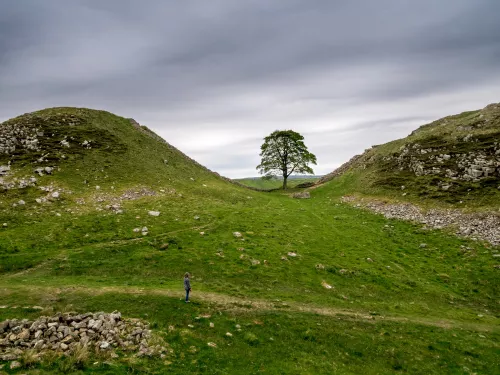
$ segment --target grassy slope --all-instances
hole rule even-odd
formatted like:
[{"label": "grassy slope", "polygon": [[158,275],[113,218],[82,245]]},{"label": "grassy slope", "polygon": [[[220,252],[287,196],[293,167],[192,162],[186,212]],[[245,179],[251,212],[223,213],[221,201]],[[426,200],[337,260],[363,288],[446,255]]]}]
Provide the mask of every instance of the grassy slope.
[{"label": "grassy slope", "polygon": [[[101,187],[98,193],[110,196],[131,186],[145,185],[166,191],[156,196],[123,203],[124,214],[93,210],[94,203],[78,207],[71,198],[41,208],[31,203],[13,210],[9,205],[15,197],[3,198],[0,221],[9,223],[7,228],[0,228],[0,301],[9,308],[0,309],[0,318],[40,315],[39,311],[12,307],[38,305],[50,310],[121,310],[126,316],[147,318],[162,332],[175,352],[165,360],[117,360],[109,364],[89,362],[84,372],[115,373],[148,372],[265,373],[422,373],[493,373],[498,366],[499,350],[498,270],[494,268],[493,249],[437,231],[426,231],[409,223],[390,220],[338,203],[344,188],[341,181],[334,181],[312,191],[311,200],[294,200],[280,193],[259,193],[239,188],[219,179],[174,153],[166,157],[182,166],[148,177],[140,173],[121,176],[120,166],[113,163],[104,179],[97,171],[92,176]],[[170,152],[165,145],[152,146],[149,138],[130,132],[125,137],[137,137],[148,146],[131,150],[128,159],[144,151],[137,159],[151,172],[164,166],[162,152]],[[96,193],[92,186],[76,187],[84,176],[72,180],[64,175],[43,178],[68,186],[89,201]],[[193,274],[193,303],[187,306],[179,300],[182,296],[182,274],[188,270]],[[42,373],[61,372],[72,365],[65,360],[36,365]],[[194,318],[208,311],[216,328],[210,330],[207,320]],[[145,238],[131,229],[144,226],[150,229]],[[160,210],[160,217],[147,216],[147,210]],[[296,252],[298,257],[281,260],[288,252]],[[323,280],[334,287],[329,290],[321,286]],[[233,231],[243,232],[243,239],[234,237]],[[207,347],[208,341],[217,342],[218,348]],[[39,193],[33,190],[26,193],[30,199]],[[242,326],[242,332],[235,330],[235,323]],[[148,147],[159,147],[149,154]],[[232,331],[232,339],[224,335]]]},{"label": "grassy slope", "polygon": [[[484,179],[479,182],[466,182],[435,175],[417,176],[411,171],[406,169],[400,170],[394,160],[387,160],[387,158],[400,156],[401,148],[410,145],[418,144],[420,148],[428,149],[433,148],[434,152],[415,156],[428,167],[437,166],[446,169],[446,164],[434,164],[428,160],[429,156],[443,154],[466,154],[470,152],[486,151],[490,152],[500,140],[500,106],[491,105],[480,111],[465,112],[458,115],[449,116],[426,125],[422,126],[407,137],[386,143],[367,150],[348,172],[348,176],[342,179],[346,190],[350,193],[356,192],[363,195],[381,197],[433,206],[457,207],[474,210],[497,210],[500,199],[500,180],[496,177]],[[438,186],[442,183],[451,184],[451,188],[446,192]],[[472,141],[463,141],[464,136],[472,135]],[[402,185],[406,186],[404,192],[400,189]],[[453,158],[449,163],[453,164]]]},{"label": "grassy slope", "polygon": [[[283,184],[283,180],[275,179],[251,178],[246,178],[244,179],[237,179],[234,180],[246,186],[265,190],[276,189],[281,188]],[[318,180],[318,178],[296,178],[290,179],[287,182],[289,188],[292,188],[300,184],[307,182],[314,182]]]}]

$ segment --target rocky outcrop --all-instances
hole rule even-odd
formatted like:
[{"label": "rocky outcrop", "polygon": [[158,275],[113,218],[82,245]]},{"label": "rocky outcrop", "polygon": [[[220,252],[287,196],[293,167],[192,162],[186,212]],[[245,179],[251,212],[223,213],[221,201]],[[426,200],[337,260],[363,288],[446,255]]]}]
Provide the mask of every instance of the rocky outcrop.
[{"label": "rocky outcrop", "polygon": [[[500,178],[500,142],[492,141],[490,145],[485,145],[480,149],[474,148],[474,142],[478,142],[472,134],[469,138],[467,135],[464,139],[458,141],[454,148],[450,148],[445,146],[434,148],[422,148],[419,143],[409,144],[401,147],[400,153],[382,158],[386,162],[393,162],[398,170],[410,170],[417,176],[432,175],[439,176],[453,180],[470,181],[477,182],[487,177],[494,178]],[[464,142],[471,142],[469,146],[472,150],[465,152],[456,151],[456,149],[463,149],[466,145],[461,144]]]},{"label": "rocky outcrop", "polygon": [[119,312],[107,313],[100,312],[96,313],[74,314],[70,313],[60,314],[49,317],[41,317],[33,321],[25,319],[21,320],[13,319],[0,322],[0,360],[9,361],[19,359],[24,350],[34,350],[41,355],[50,351],[58,352],[68,355],[78,348],[87,347],[93,351],[113,351],[117,349],[135,353],[136,356],[164,356],[168,351],[165,344],[159,345],[162,340],[158,337],[154,336],[155,346],[151,345],[153,335],[147,323],[138,319],[123,319]]}]

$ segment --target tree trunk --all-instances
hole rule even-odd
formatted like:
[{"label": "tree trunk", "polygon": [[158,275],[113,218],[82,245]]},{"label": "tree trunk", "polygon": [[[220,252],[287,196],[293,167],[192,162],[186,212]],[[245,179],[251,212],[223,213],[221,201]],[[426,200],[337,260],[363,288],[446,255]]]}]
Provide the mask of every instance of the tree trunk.
[{"label": "tree trunk", "polygon": [[285,175],[283,178],[283,190],[286,190],[287,188],[287,178]]}]

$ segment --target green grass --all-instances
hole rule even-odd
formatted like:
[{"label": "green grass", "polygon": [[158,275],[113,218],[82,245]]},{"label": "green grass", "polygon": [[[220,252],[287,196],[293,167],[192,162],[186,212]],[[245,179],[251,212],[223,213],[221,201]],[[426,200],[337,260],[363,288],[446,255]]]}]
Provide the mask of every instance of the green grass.
[{"label": "green grass", "polygon": [[[247,186],[254,188],[265,190],[277,189],[282,188],[283,181],[279,179],[252,178],[246,178],[244,179],[235,179],[235,181]],[[287,181],[288,188],[293,188],[300,184],[308,182],[316,182],[319,178],[292,178]]]},{"label": "green grass", "polygon": [[[168,342],[171,353],[164,359],[129,359],[122,357],[113,361],[91,358],[78,373],[124,374],[137,373],[161,374],[166,372],[175,374],[198,373],[233,374],[255,374],[259,373],[278,374],[330,373],[349,374],[375,374],[396,373],[429,374],[436,373],[467,374],[466,368],[479,373],[493,373],[498,360],[498,333],[480,333],[466,329],[431,327],[416,324],[357,320],[294,312],[278,311],[234,310],[230,307],[204,303],[184,304],[179,298],[153,296],[145,294],[103,294],[95,296],[62,289],[51,303],[55,311],[62,310],[90,311],[118,309],[128,316],[140,317],[150,321],[155,330]],[[21,298],[24,303],[45,304],[47,295],[14,289],[2,300],[8,303],[18,303]],[[35,365],[31,372],[44,374],[59,373],[68,368],[67,361],[62,359]],[[28,309],[19,309],[0,309],[0,319],[22,315],[34,318],[36,314]],[[217,348],[208,347],[208,342],[216,342]],[[209,314],[210,318],[195,319],[201,315]],[[232,337],[226,336],[226,332],[233,333]],[[209,327],[210,322],[214,323],[214,328]],[[241,327],[239,332],[236,325]]]},{"label": "green grass", "polygon": [[[133,373],[296,374],[382,374],[393,373],[430,374],[494,374],[498,366],[500,329],[498,270],[491,245],[458,238],[444,231],[422,229],[419,225],[393,220],[340,203],[340,196],[352,190],[356,179],[347,175],[310,191],[312,199],[296,200],[281,192],[259,193],[230,184],[189,161],[177,151],[155,141],[147,135],[128,128],[128,123],[104,113],[98,121],[118,121],[128,132],[116,138],[127,145],[129,164],[142,165],[142,172],[125,173],[117,158],[107,170],[113,184],[97,179],[101,189],[79,185],[81,177],[71,177],[63,172],[42,178],[42,184],[55,183],[73,192],[52,203],[38,205],[32,201],[42,193],[34,188],[4,194],[0,208],[0,222],[9,224],[0,228],[0,306],[0,319],[33,317],[58,311],[120,311],[126,316],[147,319],[174,351],[167,359],[92,358],[79,370],[69,359],[55,358],[34,365],[34,369],[22,369],[17,373]],[[116,214],[104,208],[125,190],[137,191],[140,186],[155,190],[156,195],[122,202],[123,214]],[[193,304],[181,303],[183,272],[192,272]],[[86,176],[93,170],[83,157],[60,163],[69,170],[77,165]],[[155,173],[156,168],[165,168],[160,152],[170,153],[170,161],[181,166]],[[129,139],[144,137],[145,147],[135,148]],[[110,155],[94,149],[95,164]],[[209,329],[208,320],[195,317],[209,313],[216,328]],[[149,230],[147,237],[132,231],[145,225]],[[26,200],[27,205],[11,207],[21,197]],[[160,210],[160,217],[148,216],[148,210]],[[45,312],[23,307],[35,305],[45,307]],[[77,198],[84,198],[85,205],[75,203]],[[282,260],[291,251],[298,255]],[[206,343],[215,342],[218,348],[211,348]],[[321,283],[334,286],[326,290]],[[238,230],[243,238],[232,235]]]}]

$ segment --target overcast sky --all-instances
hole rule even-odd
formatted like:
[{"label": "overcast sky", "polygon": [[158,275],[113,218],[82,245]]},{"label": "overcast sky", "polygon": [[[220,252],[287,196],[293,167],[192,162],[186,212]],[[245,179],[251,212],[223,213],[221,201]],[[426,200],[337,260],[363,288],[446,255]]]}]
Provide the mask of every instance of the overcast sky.
[{"label": "overcast sky", "polygon": [[325,174],[370,146],[406,136],[418,126],[443,116],[483,107],[492,102],[500,102],[500,0],[244,0],[151,0],[137,1],[115,0],[0,0],[0,121],[34,110],[57,106],[74,106],[104,109],[125,117],[132,117],[155,131],[179,149],[211,169],[232,178],[257,175],[261,139],[276,129],[292,129],[303,134],[310,151],[317,155],[316,174]]}]

